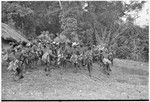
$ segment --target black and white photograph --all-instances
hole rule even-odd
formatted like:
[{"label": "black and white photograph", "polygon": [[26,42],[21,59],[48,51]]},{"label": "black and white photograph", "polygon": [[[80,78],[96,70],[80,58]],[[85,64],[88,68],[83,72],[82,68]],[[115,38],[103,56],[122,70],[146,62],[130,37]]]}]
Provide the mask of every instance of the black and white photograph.
[{"label": "black and white photograph", "polygon": [[1,100],[61,100],[58,102],[63,102],[63,100],[145,100],[149,101],[149,16],[149,1],[126,0],[116,1],[107,0],[105,1],[74,0],[37,1],[13,1],[3,1],[1,3]]}]

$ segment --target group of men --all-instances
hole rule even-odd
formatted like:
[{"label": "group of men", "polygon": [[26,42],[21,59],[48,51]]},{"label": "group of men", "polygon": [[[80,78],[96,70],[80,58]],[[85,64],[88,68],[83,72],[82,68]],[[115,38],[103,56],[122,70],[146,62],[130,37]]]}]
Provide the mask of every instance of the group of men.
[{"label": "group of men", "polygon": [[75,72],[76,72],[83,67],[87,67],[87,68],[89,72],[89,76],[91,76],[92,67],[93,63],[98,63],[100,66],[100,68],[103,68],[107,75],[109,75],[111,70],[109,65],[113,63],[113,58],[112,53],[108,53],[108,51],[104,50],[106,48],[100,49],[95,46],[85,46],[82,44],[74,42],[57,42],[38,39],[34,39],[36,40],[33,40],[29,43],[22,42],[16,43],[10,43],[11,47],[10,49],[6,51],[4,50],[2,51],[3,59],[9,63],[9,65],[8,69],[14,72],[15,72],[14,75],[18,79],[24,78],[23,73],[27,68],[35,68],[36,65],[40,63],[38,63],[39,61],[42,66],[45,66],[44,71],[45,69],[46,75],[49,75],[52,68],[53,67],[57,67],[61,68],[66,67],[69,63],[75,68]]}]

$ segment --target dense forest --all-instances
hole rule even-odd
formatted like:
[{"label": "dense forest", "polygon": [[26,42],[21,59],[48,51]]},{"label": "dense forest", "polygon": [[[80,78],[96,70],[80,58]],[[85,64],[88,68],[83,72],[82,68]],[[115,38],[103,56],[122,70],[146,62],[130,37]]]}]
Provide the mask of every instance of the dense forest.
[{"label": "dense forest", "polygon": [[[149,35],[149,26],[141,27],[133,23],[137,19],[126,13],[128,12],[133,11],[140,11],[145,3],[145,1],[138,2],[134,1],[130,2],[130,4],[127,4],[122,1],[85,1],[28,1],[2,1],[2,23],[5,23],[13,27],[21,32],[24,36],[30,40],[31,38],[35,38],[40,35],[47,33],[53,39],[58,36],[64,35],[72,41],[77,41],[86,45],[99,45],[103,44],[106,47],[113,52],[116,58],[136,60],[137,61],[148,61],[149,43],[148,35]],[[127,21],[123,21],[121,18],[125,16]]]}]

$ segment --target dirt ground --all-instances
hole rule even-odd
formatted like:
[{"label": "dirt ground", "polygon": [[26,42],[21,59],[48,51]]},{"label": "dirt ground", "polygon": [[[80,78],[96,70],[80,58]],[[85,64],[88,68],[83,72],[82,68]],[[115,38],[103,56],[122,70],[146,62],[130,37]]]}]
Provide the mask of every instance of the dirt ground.
[{"label": "dirt ground", "polygon": [[149,74],[148,67],[148,63],[136,62],[135,61],[123,60],[115,59],[111,74],[110,76],[105,75],[102,70],[103,69],[99,68],[97,64],[93,65],[92,77],[91,78],[88,76],[88,72],[86,68],[82,68],[79,72],[75,73],[73,72],[74,68],[69,67],[67,68],[63,68],[62,72],[62,76],[60,73],[60,69],[56,68],[52,70],[50,76],[46,76],[42,66],[36,69],[31,71],[27,71],[24,75],[24,78],[17,82],[13,81],[11,75],[7,71],[5,67],[3,67],[2,72],[2,99],[5,100],[55,100],[82,99],[80,100],[86,99],[84,100],[91,99],[148,99],[149,95],[149,89],[148,85],[149,81],[148,78]]}]

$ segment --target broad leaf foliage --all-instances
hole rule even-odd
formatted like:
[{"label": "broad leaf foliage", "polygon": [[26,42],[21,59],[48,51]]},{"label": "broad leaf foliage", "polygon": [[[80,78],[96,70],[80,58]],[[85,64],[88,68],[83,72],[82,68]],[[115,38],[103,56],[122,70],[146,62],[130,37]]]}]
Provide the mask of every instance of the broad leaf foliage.
[{"label": "broad leaf foliage", "polygon": [[[36,37],[41,34],[42,31],[49,31],[49,34],[51,34],[52,38],[60,38],[60,36],[64,36],[70,41],[83,43],[85,46],[100,45],[104,45],[111,51],[119,58],[130,59],[144,61],[148,61],[148,49],[149,51],[148,44],[149,44],[148,37],[148,33],[149,31],[148,26],[144,28],[137,26],[133,23],[136,18],[132,17],[125,13],[135,10],[137,11],[142,9],[143,5],[146,2],[144,1],[139,2],[135,1],[130,2],[130,4],[126,4],[121,1],[64,1],[7,1],[2,1],[2,22],[13,26],[21,31],[27,38]],[[125,16],[128,18],[124,23],[121,18]]]}]

